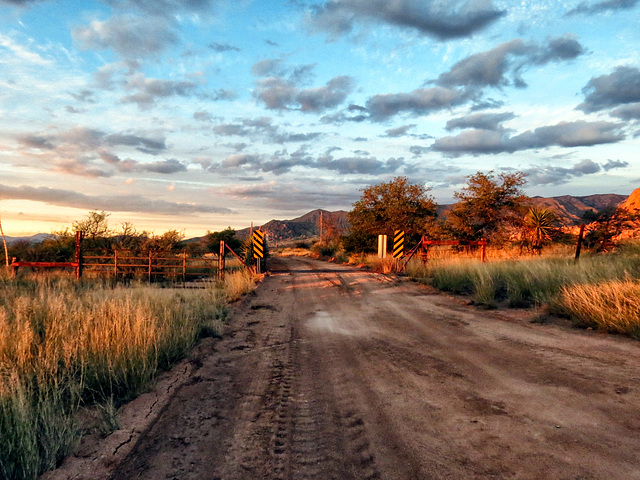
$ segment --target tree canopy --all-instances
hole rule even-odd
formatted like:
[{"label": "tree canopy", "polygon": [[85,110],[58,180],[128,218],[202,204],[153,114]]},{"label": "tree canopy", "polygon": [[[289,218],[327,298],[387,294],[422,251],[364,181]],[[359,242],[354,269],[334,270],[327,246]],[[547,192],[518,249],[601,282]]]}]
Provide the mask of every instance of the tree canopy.
[{"label": "tree canopy", "polygon": [[427,224],[436,218],[436,203],[428,193],[430,189],[421,184],[410,183],[407,177],[396,177],[392,181],[371,186],[365,188],[360,199],[353,206],[353,210],[348,213],[352,231],[362,234],[376,235],[381,234],[393,235],[395,230],[404,230],[407,234],[424,233]]},{"label": "tree canopy", "polygon": [[236,231],[229,226],[225,230],[213,232],[208,232],[206,238],[206,245],[209,252],[219,253],[220,249],[220,242],[224,241],[227,246],[236,252],[239,252],[242,246],[242,242],[235,236]]},{"label": "tree canopy", "polygon": [[516,227],[520,225],[524,216],[524,205],[526,197],[520,189],[526,182],[524,173],[502,173],[496,176],[491,172],[486,173],[479,172],[468,177],[468,184],[463,190],[453,195],[460,200],[453,207],[447,218],[446,228],[454,237],[465,240],[477,240],[484,238],[497,242],[503,241],[508,233],[509,227]]}]

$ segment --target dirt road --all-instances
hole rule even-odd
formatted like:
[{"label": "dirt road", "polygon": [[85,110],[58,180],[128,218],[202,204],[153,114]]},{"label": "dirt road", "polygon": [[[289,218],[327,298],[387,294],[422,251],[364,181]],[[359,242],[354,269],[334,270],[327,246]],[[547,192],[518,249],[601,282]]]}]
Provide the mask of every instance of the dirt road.
[{"label": "dirt road", "polygon": [[113,480],[146,479],[450,479],[490,478],[547,479],[640,479],[640,343],[623,338],[514,319],[498,312],[483,312],[447,296],[409,282],[308,259],[272,259],[272,274],[232,314],[228,334],[200,359],[194,376],[177,392],[166,409],[112,476]]}]

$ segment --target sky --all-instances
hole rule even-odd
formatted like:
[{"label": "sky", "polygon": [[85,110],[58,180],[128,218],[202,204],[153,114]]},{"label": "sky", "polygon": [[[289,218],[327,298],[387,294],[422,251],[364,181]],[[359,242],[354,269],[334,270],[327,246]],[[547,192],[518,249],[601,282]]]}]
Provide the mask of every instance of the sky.
[{"label": "sky", "polygon": [[401,176],[426,186],[438,204],[450,203],[475,172],[527,173],[526,195],[534,196],[586,195],[602,193],[630,194],[640,183],[640,0],[447,0],[106,0],[102,1],[0,0],[0,216],[6,235],[19,236],[62,229],[93,210],[110,212],[110,225],[115,228],[125,222],[158,234],[170,229],[183,230],[187,238],[228,227],[238,229],[276,219],[291,219],[314,209],[349,210],[365,188]]}]

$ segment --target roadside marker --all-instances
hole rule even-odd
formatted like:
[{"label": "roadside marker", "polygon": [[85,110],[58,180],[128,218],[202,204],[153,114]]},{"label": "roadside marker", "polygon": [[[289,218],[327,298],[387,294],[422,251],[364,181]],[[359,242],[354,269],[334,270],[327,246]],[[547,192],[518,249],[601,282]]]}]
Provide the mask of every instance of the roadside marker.
[{"label": "roadside marker", "polygon": [[255,230],[252,237],[253,247],[255,255],[260,258],[264,258],[264,233],[260,230]]},{"label": "roadside marker", "polygon": [[405,232],[402,230],[395,230],[394,234],[393,251],[393,258],[401,258],[404,254],[404,246]]}]

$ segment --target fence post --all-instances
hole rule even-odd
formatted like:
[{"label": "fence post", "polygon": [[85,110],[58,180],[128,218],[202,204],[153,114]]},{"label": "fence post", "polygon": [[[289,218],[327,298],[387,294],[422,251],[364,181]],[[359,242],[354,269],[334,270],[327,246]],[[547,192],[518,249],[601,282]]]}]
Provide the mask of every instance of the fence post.
[{"label": "fence post", "polygon": [[482,242],[481,245],[482,246],[481,253],[481,260],[483,263],[486,262],[486,239],[482,237],[481,242]]},{"label": "fence post", "polygon": [[186,249],[183,253],[183,263],[182,268],[183,274],[182,272],[183,279],[183,283],[186,282],[186,270],[187,258],[187,254]]},{"label": "fence post", "polygon": [[14,265],[17,263],[18,259],[17,257],[12,257],[11,263],[12,271],[12,276],[15,278],[17,275],[18,266]]},{"label": "fence post", "polygon": [[118,249],[114,250],[114,279],[118,280],[117,279],[118,269],[118,254],[117,256]]},{"label": "fence post", "polygon": [[224,240],[220,240],[220,248],[218,258],[218,277],[220,280],[224,280],[225,271],[225,244]]},{"label": "fence post", "polygon": [[580,227],[577,243],[575,257],[575,261],[578,261],[580,256],[582,243],[584,234],[585,224],[581,224]]},{"label": "fence post", "polygon": [[82,244],[83,235],[81,231],[76,231],[76,242],[75,255],[76,269],[75,276],[78,281],[82,276],[83,267]]},{"label": "fence post", "polygon": [[149,283],[151,282],[152,270],[152,252],[150,249],[148,252],[148,279]]}]

